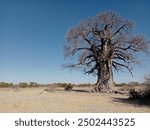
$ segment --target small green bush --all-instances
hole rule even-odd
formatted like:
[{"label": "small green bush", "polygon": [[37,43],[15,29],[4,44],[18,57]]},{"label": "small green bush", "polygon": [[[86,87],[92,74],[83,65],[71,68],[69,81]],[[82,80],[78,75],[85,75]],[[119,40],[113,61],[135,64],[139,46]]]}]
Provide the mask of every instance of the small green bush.
[{"label": "small green bush", "polygon": [[93,86],[93,84],[87,83],[82,83],[84,84],[79,84],[75,86],[82,87],[89,87]]},{"label": "small green bush", "polygon": [[14,86],[13,85],[13,83],[0,82],[0,88],[6,88]]},{"label": "small green bush", "polygon": [[38,86],[40,85],[35,82],[30,82],[28,86],[31,87],[40,87]]},{"label": "small green bush", "polygon": [[21,82],[18,84],[19,88],[24,88],[28,87],[28,83]]},{"label": "small green bush", "polygon": [[73,84],[69,83],[56,83],[53,85],[64,88],[67,86],[73,86]]}]

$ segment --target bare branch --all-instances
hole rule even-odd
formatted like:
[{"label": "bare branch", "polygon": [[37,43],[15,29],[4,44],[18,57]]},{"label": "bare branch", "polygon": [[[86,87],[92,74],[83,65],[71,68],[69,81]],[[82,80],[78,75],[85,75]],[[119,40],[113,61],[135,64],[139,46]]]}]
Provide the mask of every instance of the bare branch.
[{"label": "bare branch", "polygon": [[133,69],[128,67],[130,66],[128,66],[124,64],[123,64],[113,61],[113,64],[117,66],[120,66],[125,68],[129,71],[132,76],[133,76],[132,70]]},{"label": "bare branch", "polygon": [[125,19],[118,15],[117,13],[113,12],[105,12],[83,21],[81,23],[76,26],[71,28],[68,32],[66,38],[67,44],[64,48],[64,51],[65,57],[70,58],[72,60],[71,58],[75,58],[76,62],[76,64],[70,64],[66,65],[66,67],[79,69],[83,70],[86,74],[96,74],[99,82],[99,84],[105,84],[108,80],[112,79],[112,67],[114,67],[114,69],[118,71],[124,69],[124,68],[128,70],[131,74],[133,77],[131,65],[134,63],[138,63],[138,59],[136,58],[136,54],[142,52],[148,54],[149,51],[148,44],[149,43],[144,36],[134,34],[134,22]]}]

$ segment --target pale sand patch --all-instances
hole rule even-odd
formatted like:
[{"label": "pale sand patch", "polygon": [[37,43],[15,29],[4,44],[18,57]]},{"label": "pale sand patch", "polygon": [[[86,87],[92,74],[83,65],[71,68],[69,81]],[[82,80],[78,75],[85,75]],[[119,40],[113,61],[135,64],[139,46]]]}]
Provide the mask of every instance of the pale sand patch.
[{"label": "pale sand patch", "polygon": [[49,113],[58,112],[86,112],[90,113],[99,112],[132,112],[140,113],[142,112],[146,113],[146,112],[150,113],[150,108],[143,106],[137,106],[132,104],[121,102],[123,101],[118,99],[126,99],[128,95],[112,94],[100,94],[96,93],[76,92],[65,92],[61,90],[62,91],[47,92],[43,90],[46,88],[27,88],[25,89],[14,90],[12,89],[0,89],[0,112],[33,112],[37,113],[42,112],[51,112]]}]

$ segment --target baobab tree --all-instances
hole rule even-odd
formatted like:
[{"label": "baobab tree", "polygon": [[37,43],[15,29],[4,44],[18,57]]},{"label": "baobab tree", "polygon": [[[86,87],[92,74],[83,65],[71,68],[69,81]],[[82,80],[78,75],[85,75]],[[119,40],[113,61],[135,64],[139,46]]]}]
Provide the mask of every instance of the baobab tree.
[{"label": "baobab tree", "polygon": [[97,77],[97,81],[94,90],[97,92],[112,92],[114,84],[113,79],[113,70],[121,70],[124,68],[128,70],[132,74],[132,63],[138,63],[136,56],[137,53],[140,52],[148,53],[148,42],[143,35],[138,35],[134,34],[134,22],[123,18],[114,12],[105,12],[97,15],[81,22],[77,25],[75,27],[71,27],[67,33],[66,39],[67,43],[64,48],[65,59],[66,58],[74,59],[75,63],[69,63],[65,65],[65,67],[74,68],[83,70],[87,74],[92,74]]}]

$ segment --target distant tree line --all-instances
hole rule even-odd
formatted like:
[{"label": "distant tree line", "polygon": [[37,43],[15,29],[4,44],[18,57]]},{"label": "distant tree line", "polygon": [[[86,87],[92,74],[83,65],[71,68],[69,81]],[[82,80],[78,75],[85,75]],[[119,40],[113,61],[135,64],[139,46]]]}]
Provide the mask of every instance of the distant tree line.
[{"label": "distant tree line", "polygon": [[[65,88],[67,86],[82,87],[92,87],[96,84],[86,83],[78,84],[66,83],[62,83],[46,84],[39,84],[35,82],[25,83],[26,82],[21,82],[17,84],[10,83],[4,82],[0,82],[0,88],[7,88],[12,87],[12,88],[14,87],[25,88],[29,87],[27,88],[38,87],[44,87],[55,86]],[[119,83],[114,83],[115,87],[120,87],[127,86],[131,87],[138,86],[145,86],[149,88],[150,88],[150,73],[148,76],[147,74],[144,78],[144,82],[142,83],[137,82],[133,81],[132,81],[128,83],[121,83],[117,84]]]},{"label": "distant tree line", "polygon": [[54,83],[55,86],[61,87],[65,88],[63,87],[69,86],[82,87],[89,87],[94,86],[94,84],[88,83],[75,84],[69,83]]},{"label": "distant tree line", "polygon": [[27,83],[22,82],[18,84],[18,87],[22,88],[31,87],[39,87],[40,85],[35,82],[30,82],[29,84]]},{"label": "distant tree line", "polygon": [[136,86],[145,86],[146,84],[145,83],[141,83],[133,81],[132,81],[128,83],[114,83],[115,87],[120,87],[127,86],[131,87]]},{"label": "distant tree line", "polygon": [[30,87],[28,88],[33,87],[44,87],[55,86],[65,88],[67,86],[83,87],[87,87],[94,86],[94,84],[88,83],[77,84],[67,83],[61,83],[47,84],[39,84],[35,82],[25,83],[27,82],[21,82],[17,84],[10,83],[4,82],[0,82],[0,88],[14,87],[25,88]]},{"label": "distant tree line", "polygon": [[0,82],[0,88],[5,88],[14,86],[13,85],[13,83]]},{"label": "distant tree line", "polygon": [[7,88],[11,87],[12,88],[17,87],[21,88],[32,87],[38,87],[41,85],[36,83],[37,82],[24,83],[26,82],[21,82],[18,84],[9,83],[5,82],[0,82],[0,88]]}]

